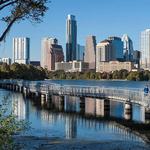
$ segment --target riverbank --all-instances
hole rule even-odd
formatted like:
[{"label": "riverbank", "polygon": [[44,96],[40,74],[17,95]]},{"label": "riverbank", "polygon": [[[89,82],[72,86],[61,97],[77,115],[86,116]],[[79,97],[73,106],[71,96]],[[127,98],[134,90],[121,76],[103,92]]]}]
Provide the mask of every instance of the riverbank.
[{"label": "riverbank", "polygon": [[125,121],[124,120],[120,121],[115,121],[122,125],[126,127],[137,134],[138,136],[138,133],[140,137],[141,136],[146,142],[150,144],[150,123],[146,124],[142,123],[138,123],[129,121]]},{"label": "riverbank", "polygon": [[69,140],[57,138],[39,137],[22,137],[18,136],[20,137],[15,137],[15,142],[18,147],[19,150],[58,150],[92,150],[90,149],[98,150],[102,149],[103,150],[140,150],[148,150],[150,149],[150,145],[148,144],[130,141],[93,141],[81,140],[77,140],[73,139]]}]

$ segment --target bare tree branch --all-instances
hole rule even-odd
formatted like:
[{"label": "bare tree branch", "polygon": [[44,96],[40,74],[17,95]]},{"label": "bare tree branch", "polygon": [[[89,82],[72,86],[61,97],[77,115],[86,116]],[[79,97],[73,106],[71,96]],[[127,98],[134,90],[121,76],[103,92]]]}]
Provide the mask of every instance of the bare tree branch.
[{"label": "bare tree branch", "polygon": [[6,3],[6,4],[1,6],[0,9],[0,11],[6,7],[13,4],[17,2],[17,0],[13,1],[10,1],[12,2]]},{"label": "bare tree branch", "polygon": [[14,18],[7,26],[3,33],[0,37],[0,41],[3,41],[1,40],[5,39],[6,36],[8,32],[16,20],[16,18]]},{"label": "bare tree branch", "polygon": [[0,5],[7,3],[13,0],[0,0]]},{"label": "bare tree branch", "polygon": [[3,41],[6,36],[8,31],[10,30],[12,26],[15,22],[20,22],[18,21],[24,20],[26,19],[31,21],[34,22],[38,23],[42,21],[42,17],[43,17],[48,8],[46,5],[49,1],[50,0],[0,0],[0,11],[1,11],[5,8],[6,11],[8,7],[10,11],[9,10],[8,15],[5,13],[7,15],[3,16],[2,15],[1,22],[2,22],[6,23],[6,27],[0,36],[0,42]]}]

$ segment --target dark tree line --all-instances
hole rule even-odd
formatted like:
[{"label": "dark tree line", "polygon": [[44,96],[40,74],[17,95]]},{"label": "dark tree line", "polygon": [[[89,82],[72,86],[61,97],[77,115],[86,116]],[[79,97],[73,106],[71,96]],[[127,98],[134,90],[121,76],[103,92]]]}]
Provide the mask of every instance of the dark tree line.
[{"label": "dark tree line", "polygon": [[35,67],[31,65],[27,65],[15,63],[11,65],[7,65],[6,63],[2,63],[4,64],[0,65],[0,78],[3,79],[17,79],[32,80],[42,80],[46,78],[46,71],[41,67]]},{"label": "dark tree line", "polygon": [[103,72],[103,73],[88,71],[90,72],[65,72],[62,70],[57,71],[53,72],[48,72],[47,74],[47,78],[52,79],[80,79],[95,80],[99,80],[104,79],[108,80],[117,79],[125,80],[140,81],[146,81],[150,80],[150,71],[134,71],[129,72],[126,70],[123,69],[119,71],[117,70],[113,72]]},{"label": "dark tree line", "polygon": [[41,68],[43,67],[37,67],[30,65],[21,64],[15,63],[11,65],[6,65],[8,64],[4,63],[0,65],[0,79],[15,79],[34,80],[55,79],[69,79],[80,80],[78,79],[85,80],[100,80],[104,79],[108,80],[117,79],[123,80],[142,81],[146,81],[150,80],[150,71],[140,71],[128,72],[127,70],[123,70],[125,69],[119,71],[117,70],[113,72],[104,72],[102,73],[90,71],[84,72],[64,72],[63,70],[55,71],[49,71],[46,69]]}]

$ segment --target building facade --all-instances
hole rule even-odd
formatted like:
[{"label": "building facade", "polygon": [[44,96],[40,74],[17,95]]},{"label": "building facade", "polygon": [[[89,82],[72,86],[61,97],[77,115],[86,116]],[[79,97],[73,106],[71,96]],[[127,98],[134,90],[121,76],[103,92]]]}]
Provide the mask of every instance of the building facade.
[{"label": "building facade", "polygon": [[96,72],[112,72],[116,70],[119,70],[117,71],[124,69],[129,71],[133,71],[131,70],[134,69],[134,63],[133,62],[125,61],[127,62],[114,61],[110,61],[108,62],[99,62],[99,67],[97,67]]},{"label": "building facade", "polygon": [[141,56],[141,61],[140,59],[141,64],[141,68],[146,69],[148,69],[149,71],[150,67],[150,29],[147,29],[141,32],[140,44]]},{"label": "building facade", "polygon": [[123,46],[123,50],[124,60],[127,61],[132,61],[133,59],[133,43],[130,37],[126,34],[124,34],[122,38]]},{"label": "building facade", "polygon": [[109,37],[108,40],[111,41],[112,45],[113,45],[113,49],[112,56],[113,60],[123,60],[124,59],[123,54],[123,43],[120,37],[118,37],[112,36],[114,37]]},{"label": "building facade", "polygon": [[140,64],[141,52],[137,50],[134,50],[133,53],[133,60],[135,67],[136,68],[140,68]]},{"label": "building facade", "polygon": [[30,64],[37,67],[38,66],[40,66],[40,61],[30,61]]},{"label": "building facade", "polygon": [[107,40],[105,40],[97,44],[96,49],[96,62],[98,62],[103,61],[101,62],[110,61],[114,59],[112,57],[113,53],[112,55],[113,51],[113,47],[111,41]]},{"label": "building facade", "polygon": [[66,25],[67,26],[66,29],[66,60],[67,62],[71,61],[76,60],[76,56],[77,42],[77,23],[75,18],[76,17],[72,15],[68,15]]},{"label": "building facade", "polygon": [[55,70],[64,70],[66,72],[82,72],[90,70],[89,69],[89,64],[85,62],[81,61],[72,61],[68,62],[61,62],[55,63]]},{"label": "building facade", "polygon": [[84,58],[84,62],[88,62],[89,64],[89,69],[94,70],[95,70],[96,64],[96,37],[94,36],[88,36],[86,39],[85,53]]},{"label": "building facade", "polygon": [[84,61],[84,56],[85,46],[82,46],[78,44],[77,47],[77,55],[76,53],[77,59],[75,60],[80,61]]},{"label": "building facade", "polygon": [[63,50],[61,45],[58,45],[58,40],[54,38],[52,38],[46,37],[48,38],[43,38],[42,42],[41,55],[41,67],[48,69],[50,71],[54,71],[55,69],[55,62],[59,62],[64,61],[64,57]]},{"label": "building facade", "polygon": [[13,63],[26,64],[30,64],[30,39],[26,37],[20,37],[18,38],[13,38]]},{"label": "building facade", "polygon": [[6,64],[11,65],[11,58],[0,58],[0,62],[3,63],[8,63]]}]

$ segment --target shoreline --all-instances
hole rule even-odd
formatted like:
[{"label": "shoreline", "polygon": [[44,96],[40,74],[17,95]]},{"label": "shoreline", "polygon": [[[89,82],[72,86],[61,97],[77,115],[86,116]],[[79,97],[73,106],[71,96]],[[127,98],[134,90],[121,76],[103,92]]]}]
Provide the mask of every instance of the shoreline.
[{"label": "shoreline", "polygon": [[128,150],[135,149],[136,146],[136,150],[149,150],[150,146],[149,144],[141,143],[143,142],[123,141],[122,140],[118,141],[113,140],[107,141],[97,141],[89,140],[71,139],[70,140],[58,138],[40,137],[36,137],[32,136],[32,137],[27,136],[23,136],[21,137],[16,137],[15,140],[15,145],[21,150],[47,150],[51,149],[52,150],[64,150],[68,149],[77,150],[91,150],[94,146],[94,150],[100,150],[98,149],[107,150]]}]

